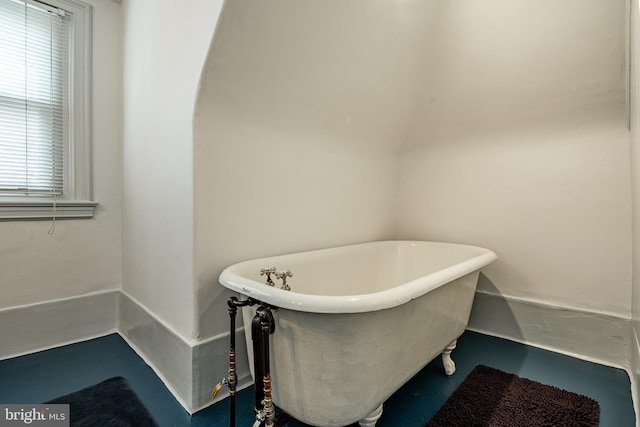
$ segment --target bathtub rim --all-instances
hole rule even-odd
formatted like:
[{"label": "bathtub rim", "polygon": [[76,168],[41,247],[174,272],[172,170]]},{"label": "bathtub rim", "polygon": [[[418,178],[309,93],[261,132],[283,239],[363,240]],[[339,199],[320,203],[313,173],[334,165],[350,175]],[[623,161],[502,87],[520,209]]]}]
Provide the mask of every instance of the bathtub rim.
[{"label": "bathtub rim", "polygon": [[[497,259],[497,255],[492,250],[477,246],[456,243],[412,240],[381,240],[361,243],[252,259],[233,264],[224,269],[218,279],[222,286],[248,297],[282,308],[298,311],[314,313],[360,313],[393,308],[417,298],[445,284],[472,272],[479,270]],[[345,248],[355,248],[359,246],[389,244],[431,244],[470,249],[479,253],[466,260],[392,288],[372,293],[335,296],[304,294],[268,286],[261,282],[242,276],[234,271],[250,263],[259,263],[270,266],[272,259],[295,255],[300,256]]]}]

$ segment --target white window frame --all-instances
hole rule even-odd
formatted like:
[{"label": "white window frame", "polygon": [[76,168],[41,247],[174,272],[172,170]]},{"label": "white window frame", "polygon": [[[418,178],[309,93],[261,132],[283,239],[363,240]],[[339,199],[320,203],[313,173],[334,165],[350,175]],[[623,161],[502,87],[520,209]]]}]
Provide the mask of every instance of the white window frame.
[{"label": "white window frame", "polygon": [[64,178],[64,196],[60,198],[50,198],[21,196],[0,196],[0,220],[19,220],[77,218],[92,218],[97,202],[93,201],[92,172],[92,18],[93,6],[77,0],[44,0],[40,2],[32,0],[20,0],[30,3],[43,3],[63,10],[72,16],[69,41],[70,45],[69,89],[70,93],[69,138],[67,150],[68,172]]}]

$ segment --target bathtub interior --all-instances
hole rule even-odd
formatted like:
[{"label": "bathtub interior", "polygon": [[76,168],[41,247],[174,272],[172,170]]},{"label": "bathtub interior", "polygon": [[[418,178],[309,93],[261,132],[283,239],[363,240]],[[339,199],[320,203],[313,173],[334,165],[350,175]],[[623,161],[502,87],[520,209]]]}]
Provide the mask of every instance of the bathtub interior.
[{"label": "bathtub interior", "polygon": [[235,274],[242,277],[254,286],[264,285],[264,278],[259,275],[261,268],[274,266],[279,270],[289,269],[294,276],[287,280],[293,292],[307,295],[336,296],[362,295],[385,291],[420,278],[487,254],[487,249],[455,244],[431,242],[412,242],[384,241],[264,258],[240,263],[233,266]]}]

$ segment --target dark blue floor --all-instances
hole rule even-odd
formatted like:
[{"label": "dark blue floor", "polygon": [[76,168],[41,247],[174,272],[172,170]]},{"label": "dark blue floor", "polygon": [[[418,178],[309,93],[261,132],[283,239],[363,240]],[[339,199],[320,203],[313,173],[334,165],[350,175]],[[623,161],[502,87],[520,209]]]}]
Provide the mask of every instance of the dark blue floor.
[{"label": "dark blue floor", "polygon": [[[417,427],[425,424],[476,365],[482,364],[591,397],[601,404],[601,427],[634,427],[635,421],[628,375],[622,370],[584,361],[502,339],[468,331],[460,339],[453,355],[458,371],[451,378],[444,375],[439,358],[427,366],[385,403],[382,417],[378,422],[378,427]],[[0,403],[40,403],[80,389],[114,376],[124,376],[161,427],[180,426],[229,426],[228,404],[226,400],[190,416],[179,404],[155,374],[133,350],[117,334],[16,358],[0,361]],[[237,426],[251,426],[254,420],[252,412],[253,389],[249,388],[238,393]],[[293,420],[286,427],[299,427],[305,425]]]}]

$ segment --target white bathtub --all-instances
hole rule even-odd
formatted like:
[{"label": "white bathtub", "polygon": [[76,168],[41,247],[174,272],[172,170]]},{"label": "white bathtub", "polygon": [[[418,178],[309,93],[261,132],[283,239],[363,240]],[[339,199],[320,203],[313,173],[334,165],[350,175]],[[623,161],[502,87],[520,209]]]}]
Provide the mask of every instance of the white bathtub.
[{"label": "white bathtub", "polygon": [[[220,284],[244,295],[281,308],[274,312],[275,331],[271,338],[270,356],[274,403],[295,418],[308,424],[319,426],[344,426],[360,420],[362,426],[373,426],[381,414],[383,402],[400,387],[447,347],[451,349],[467,325],[480,269],[498,258],[491,250],[472,246],[444,243],[409,241],[382,241],[252,260],[233,265],[224,270],[220,277]],[[267,286],[259,273],[262,268],[271,266],[292,271],[293,276],[287,280],[292,291],[279,290],[280,281],[274,279],[276,287]],[[255,310],[244,308],[243,312],[244,325],[250,325]],[[250,357],[252,353],[250,328],[245,328]],[[456,369],[451,363],[446,369],[451,373]]]}]

